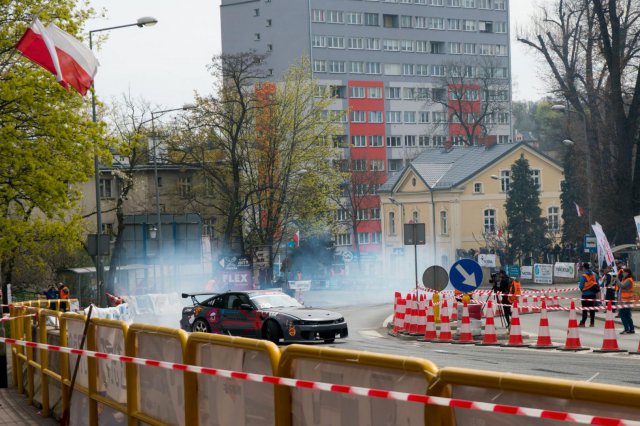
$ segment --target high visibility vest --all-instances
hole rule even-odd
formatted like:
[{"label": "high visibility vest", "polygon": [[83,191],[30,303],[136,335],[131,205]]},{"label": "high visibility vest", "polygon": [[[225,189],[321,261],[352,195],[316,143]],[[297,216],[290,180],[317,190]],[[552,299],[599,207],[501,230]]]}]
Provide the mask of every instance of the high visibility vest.
[{"label": "high visibility vest", "polygon": [[521,293],[521,285],[519,281],[515,280],[514,279],[511,283],[510,287],[509,292],[512,295],[508,297],[509,301],[512,304],[518,301],[518,297]]},{"label": "high visibility vest", "polygon": [[595,286],[597,288],[598,284],[595,277],[595,274],[591,273],[592,274],[586,274],[586,273],[582,275],[585,279],[586,281],[583,287],[582,292],[583,292],[587,291],[591,289]]},{"label": "high visibility vest", "polygon": [[65,286],[63,286],[60,290],[59,295],[60,299],[69,299],[69,289]]},{"label": "high visibility vest", "polygon": [[621,284],[626,282],[628,281],[630,285],[628,289],[624,289],[621,285],[620,299],[623,301],[632,301],[633,299],[633,289],[634,283],[633,278],[629,277],[624,280],[623,280]]}]

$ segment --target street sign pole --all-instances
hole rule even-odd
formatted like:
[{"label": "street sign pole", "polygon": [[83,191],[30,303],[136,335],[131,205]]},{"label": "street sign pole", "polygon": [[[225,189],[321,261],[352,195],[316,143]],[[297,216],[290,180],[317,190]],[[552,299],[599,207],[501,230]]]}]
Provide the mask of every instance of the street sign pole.
[{"label": "street sign pole", "polygon": [[418,290],[419,286],[418,281],[417,257],[417,243],[416,226],[412,226],[413,235],[414,249],[414,263],[415,277],[416,295],[418,298]]}]

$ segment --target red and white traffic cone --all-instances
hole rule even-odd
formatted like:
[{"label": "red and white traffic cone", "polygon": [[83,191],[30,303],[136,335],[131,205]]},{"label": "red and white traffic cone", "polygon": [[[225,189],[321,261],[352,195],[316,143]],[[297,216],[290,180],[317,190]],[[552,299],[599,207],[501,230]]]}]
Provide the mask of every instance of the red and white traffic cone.
[{"label": "red and white traffic cone", "polygon": [[391,334],[396,334],[400,332],[404,329],[405,316],[406,308],[406,300],[400,297],[396,299],[397,309],[394,318],[394,326]]},{"label": "red and white traffic cone", "polygon": [[620,349],[618,344],[617,339],[615,332],[615,326],[612,309],[611,301],[608,301],[606,314],[605,321],[605,325],[603,341],[601,348],[593,351],[597,353],[616,352],[626,352],[628,351]]},{"label": "red and white traffic cone", "polygon": [[457,298],[456,300],[455,297],[452,300],[452,310],[450,318],[450,321],[454,322],[458,320],[458,305]]},{"label": "red and white traffic cone", "polygon": [[426,325],[424,337],[417,340],[422,341],[432,341],[437,338],[435,320],[433,305],[433,301],[430,300],[428,305]]},{"label": "red and white traffic cone", "polygon": [[426,295],[421,295],[420,298],[418,310],[418,319],[417,324],[418,322],[417,333],[421,336],[425,335],[426,328]]},{"label": "red and white traffic cone", "polygon": [[441,307],[441,315],[440,313],[441,320],[440,327],[440,331],[438,339],[432,341],[434,342],[441,343],[450,343],[453,341],[452,336],[449,319],[448,308],[447,302],[445,299]]},{"label": "red and white traffic cone", "polygon": [[569,318],[567,334],[565,345],[558,348],[558,350],[567,351],[575,351],[588,350],[590,348],[582,347],[579,335],[578,326],[576,315],[575,303],[572,299],[569,314]]},{"label": "red and white traffic cone", "polygon": [[518,308],[518,304],[516,300],[512,307],[512,314],[511,321],[509,338],[508,342],[500,346],[509,347],[524,347],[529,345],[523,342],[521,331],[521,326],[520,322]]},{"label": "red and white traffic cone", "polygon": [[410,334],[415,331],[415,318],[414,299],[414,295],[409,293],[407,301],[407,315],[405,325],[404,334]]},{"label": "red and white traffic cone", "polygon": [[491,300],[488,300],[487,307],[485,317],[485,325],[484,334],[482,342],[476,344],[478,345],[485,346],[495,346],[499,345],[494,321],[494,313]]},{"label": "red and white traffic cone", "polygon": [[460,344],[473,344],[477,342],[474,339],[471,331],[469,311],[468,306],[466,299],[463,302],[463,309],[462,313],[461,324],[459,328],[459,333],[458,340],[451,343]]},{"label": "red and white traffic cone", "polygon": [[541,349],[551,349],[559,347],[553,344],[551,340],[550,334],[548,317],[546,303],[543,298],[541,308],[541,313],[537,343],[529,346],[532,348]]},{"label": "red and white traffic cone", "polygon": [[633,352],[629,352],[630,354],[635,355],[640,355],[640,341],[638,347],[637,351]]}]

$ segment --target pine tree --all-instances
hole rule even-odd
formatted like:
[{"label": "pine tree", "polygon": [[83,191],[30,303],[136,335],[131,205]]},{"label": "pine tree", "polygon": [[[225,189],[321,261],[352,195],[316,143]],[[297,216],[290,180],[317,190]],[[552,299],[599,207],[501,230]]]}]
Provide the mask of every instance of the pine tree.
[{"label": "pine tree", "polygon": [[584,231],[587,227],[585,217],[580,218],[577,214],[575,204],[581,205],[582,200],[579,195],[581,191],[580,184],[575,172],[574,166],[575,162],[574,155],[574,149],[570,148],[566,152],[563,160],[563,164],[565,179],[562,183],[561,188],[561,194],[560,198],[561,202],[563,227],[562,225],[562,243],[565,248],[570,246],[577,247],[581,242]]},{"label": "pine tree", "polygon": [[508,250],[510,259],[521,259],[532,256],[535,258],[549,247],[550,242],[546,236],[546,220],[541,217],[540,201],[538,188],[534,182],[528,160],[522,155],[512,166],[510,173],[510,183],[505,206],[508,222],[508,229],[510,237]]}]

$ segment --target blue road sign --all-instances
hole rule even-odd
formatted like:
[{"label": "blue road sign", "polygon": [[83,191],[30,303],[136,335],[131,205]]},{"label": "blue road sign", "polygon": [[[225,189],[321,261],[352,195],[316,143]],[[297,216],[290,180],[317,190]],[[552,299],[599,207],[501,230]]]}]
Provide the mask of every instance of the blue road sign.
[{"label": "blue road sign", "polygon": [[474,291],[482,284],[483,278],[483,273],[481,268],[476,261],[469,259],[461,259],[453,264],[449,272],[449,279],[454,288],[464,293],[468,293]]}]

